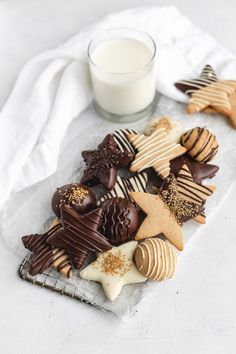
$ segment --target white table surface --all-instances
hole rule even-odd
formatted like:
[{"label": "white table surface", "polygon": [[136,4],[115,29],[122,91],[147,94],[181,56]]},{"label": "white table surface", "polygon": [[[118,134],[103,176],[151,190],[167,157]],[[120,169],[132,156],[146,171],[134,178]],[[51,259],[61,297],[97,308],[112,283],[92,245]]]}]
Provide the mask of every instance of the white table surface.
[{"label": "white table surface", "polygon": [[[221,206],[213,219],[205,226],[201,237],[196,238],[181,259],[176,275],[172,281],[164,283],[159,288],[158,303],[153,295],[143,303],[138,312],[129,322],[124,324],[115,318],[102,313],[87,306],[30,285],[17,278],[16,273],[18,259],[1,244],[0,253],[1,266],[0,271],[1,296],[0,307],[0,354],[79,353],[114,354],[118,353],[131,354],[153,353],[170,354],[174,353],[227,354],[236,354],[236,303],[235,299],[236,287],[236,221],[235,214],[236,186],[230,196]],[[101,0],[97,1],[59,0],[0,0],[0,108],[8,95],[19,70],[25,61],[41,51],[55,46],[75,33],[84,25],[108,13],[129,7],[144,5],[167,5],[166,0]],[[236,2],[232,0],[207,0],[173,0],[172,3],[191,18],[196,24],[213,35],[226,47],[236,54],[235,23]]]}]

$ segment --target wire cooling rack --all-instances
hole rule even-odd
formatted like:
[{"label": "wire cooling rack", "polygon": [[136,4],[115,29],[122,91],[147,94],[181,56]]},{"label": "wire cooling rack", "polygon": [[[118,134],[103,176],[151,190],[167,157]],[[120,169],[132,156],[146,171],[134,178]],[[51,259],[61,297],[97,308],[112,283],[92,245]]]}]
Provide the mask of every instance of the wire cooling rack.
[{"label": "wire cooling rack", "polygon": [[21,279],[30,283],[33,285],[37,285],[49,290],[76,300],[98,309],[105,312],[109,312],[83,297],[79,294],[76,286],[67,282],[66,279],[57,274],[53,268],[49,268],[44,272],[35,276],[31,276],[28,271],[29,270],[29,266],[30,254],[24,258],[18,269],[18,275]]}]

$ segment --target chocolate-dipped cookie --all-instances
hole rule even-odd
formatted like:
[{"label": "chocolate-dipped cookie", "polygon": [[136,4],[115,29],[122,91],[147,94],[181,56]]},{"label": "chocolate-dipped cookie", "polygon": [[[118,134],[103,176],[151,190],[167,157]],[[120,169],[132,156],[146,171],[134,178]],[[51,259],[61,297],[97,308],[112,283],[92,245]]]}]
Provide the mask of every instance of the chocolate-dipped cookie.
[{"label": "chocolate-dipped cookie", "polygon": [[123,198],[116,197],[109,199],[105,200],[101,205],[103,212],[103,216],[101,225],[100,229],[102,234],[106,236],[112,244],[117,245],[125,242],[131,239],[131,237],[137,229],[138,225],[138,213],[137,209],[131,201],[127,199]]},{"label": "chocolate-dipped cookie", "polygon": [[112,247],[108,241],[98,230],[102,217],[102,209],[98,208],[85,214],[80,214],[71,207],[63,203],[60,208],[61,210],[61,221],[63,227],[58,230],[47,239],[48,243],[53,246],[65,249],[71,258],[73,266],[77,269],[80,269],[84,264],[90,252],[102,252],[111,249]]},{"label": "chocolate-dipped cookie", "polygon": [[203,162],[205,163],[212,160],[216,154],[218,150],[218,144],[215,135],[211,133],[208,129],[204,128],[196,127],[185,132],[182,137],[181,140],[182,145],[187,149],[187,153],[195,160],[199,162]]},{"label": "chocolate-dipped cookie", "polygon": [[195,92],[200,89],[209,85],[217,81],[217,77],[215,72],[213,68],[208,64],[203,68],[203,69],[199,77],[193,79],[181,80],[175,83],[176,88],[177,88],[181,91],[189,96],[190,96]]},{"label": "chocolate-dipped cookie", "polygon": [[71,206],[73,209],[82,214],[86,213],[90,211],[96,207],[96,199],[95,195],[91,189],[84,185],[75,183],[71,183],[73,184],[68,184],[63,186],[59,188],[54,192],[51,204],[53,210],[56,216],[60,219],[60,208],[61,204],[65,204]]},{"label": "chocolate-dipped cookie", "polygon": [[129,199],[130,199],[129,193],[132,191],[142,192],[146,192],[147,187],[148,177],[147,173],[143,172],[144,173],[139,173],[131,177],[126,179],[119,176],[118,175],[116,183],[113,189],[109,191],[100,198],[97,204],[98,206],[104,201],[111,198],[118,197]]},{"label": "chocolate-dipped cookie", "polygon": [[203,208],[202,203],[197,203],[194,199],[188,200],[185,199],[181,193],[180,195],[178,181],[171,173],[163,182],[159,190],[159,195],[164,202],[169,208],[172,214],[176,219],[180,225],[184,222],[197,216],[202,212]]},{"label": "chocolate-dipped cookie", "polygon": [[68,278],[70,278],[72,274],[72,270],[71,263],[70,259],[64,249],[54,248],[47,243],[48,238],[57,232],[61,227],[60,223],[48,229],[50,230],[43,234],[35,234],[24,236],[22,237],[22,241],[25,248],[31,251],[33,255],[30,260],[29,273],[32,276],[43,273],[47,268],[51,267],[55,268],[58,272],[62,274]]},{"label": "chocolate-dipped cookie", "polygon": [[87,185],[95,185],[99,183],[103,184],[110,191],[114,186],[116,181],[118,168],[126,166],[133,160],[133,154],[128,151],[121,151],[115,141],[114,137],[109,133],[104,139],[102,143],[95,150],[83,151],[82,156],[86,164],[86,166],[81,182]]},{"label": "chocolate-dipped cookie", "polygon": [[182,166],[185,164],[187,165],[190,171],[194,181],[200,183],[205,179],[207,178],[211,178],[215,176],[219,169],[219,167],[215,165],[206,163],[201,163],[192,159],[188,154],[185,154],[175,159],[170,161],[171,173],[172,173],[177,177]]},{"label": "chocolate-dipped cookie", "polygon": [[123,152],[127,151],[133,153],[131,154],[135,154],[135,149],[129,141],[127,135],[130,134],[134,133],[134,134],[138,133],[134,130],[130,129],[119,129],[115,131],[112,134],[117,145],[122,152]]}]

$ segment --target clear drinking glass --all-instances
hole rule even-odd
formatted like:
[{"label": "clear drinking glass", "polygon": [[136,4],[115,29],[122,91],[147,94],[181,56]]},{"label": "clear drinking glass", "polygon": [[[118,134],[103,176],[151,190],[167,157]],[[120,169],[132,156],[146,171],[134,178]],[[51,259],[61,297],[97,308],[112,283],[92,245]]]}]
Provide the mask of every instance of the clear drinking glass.
[{"label": "clear drinking glass", "polygon": [[95,108],[100,115],[109,120],[119,122],[130,122],[151,115],[154,110],[156,102],[156,83],[154,70],[155,68],[156,46],[154,40],[147,34],[143,32],[126,28],[116,28],[104,32],[97,35],[90,43],[88,47],[88,57],[94,96],[94,102]]}]

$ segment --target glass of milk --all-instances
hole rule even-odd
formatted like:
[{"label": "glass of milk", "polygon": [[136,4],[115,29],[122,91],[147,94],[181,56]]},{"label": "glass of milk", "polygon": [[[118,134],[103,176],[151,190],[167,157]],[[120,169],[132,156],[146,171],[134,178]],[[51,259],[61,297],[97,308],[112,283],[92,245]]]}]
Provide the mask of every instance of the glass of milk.
[{"label": "glass of milk", "polygon": [[88,54],[89,64],[94,95],[94,101],[95,107],[99,114],[109,120],[119,122],[129,122],[151,115],[154,111],[156,100],[156,86],[154,68],[156,49],[155,41],[146,33],[131,29],[125,28],[117,28],[109,30],[98,35],[90,43],[88,49]]}]

